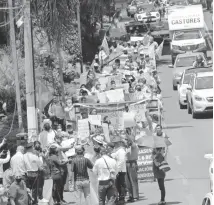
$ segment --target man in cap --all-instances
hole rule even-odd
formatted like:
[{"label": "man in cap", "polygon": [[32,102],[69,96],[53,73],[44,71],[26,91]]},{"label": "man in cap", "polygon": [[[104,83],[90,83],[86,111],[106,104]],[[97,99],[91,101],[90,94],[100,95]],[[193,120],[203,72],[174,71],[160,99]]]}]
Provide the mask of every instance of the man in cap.
[{"label": "man in cap", "polygon": [[115,149],[116,151],[111,155],[113,159],[117,160],[116,161],[118,174],[116,178],[116,185],[119,196],[118,201],[118,203],[123,204],[125,203],[126,189],[126,178],[125,180],[126,174],[126,157],[125,142],[123,138],[117,135],[112,141],[115,145]]},{"label": "man in cap", "polygon": [[27,189],[28,187],[31,191],[32,189],[32,196],[34,200],[33,203],[34,204],[36,205],[38,202],[37,198],[38,192],[38,176],[39,170],[42,170],[42,163],[38,156],[34,153],[33,144],[34,146],[33,142],[26,144],[26,152],[24,155],[24,161],[27,173]]},{"label": "man in cap", "polygon": [[112,70],[110,74],[115,75],[117,75],[119,73],[117,69],[117,67],[114,63],[112,66]]},{"label": "man in cap", "polygon": [[28,195],[29,191],[26,186],[24,181],[23,180],[22,176],[18,174],[15,175],[15,180],[11,185],[8,192],[9,196],[9,198],[11,205],[28,205],[29,203],[29,199]]},{"label": "man in cap", "polygon": [[108,155],[108,149],[102,147],[100,152],[101,154],[101,158],[97,159],[95,163],[93,168],[93,172],[97,175],[99,184],[98,187],[99,193],[99,204],[101,205],[105,205],[106,200],[106,196],[108,201],[107,203],[113,204],[115,202],[116,198],[115,179],[116,179],[117,169],[116,161],[110,157]]},{"label": "man in cap", "polygon": [[82,145],[78,145],[75,147],[75,151],[77,155],[72,161],[71,164],[71,176],[70,180],[74,182],[74,183],[70,183],[72,184],[76,183],[75,184],[78,195],[79,196],[83,193],[85,198],[86,204],[86,205],[90,205],[90,183],[89,179],[88,170],[86,169],[91,169],[93,168],[93,164],[92,163],[89,159],[84,157],[84,152],[85,150],[83,146]]},{"label": "man in cap", "polygon": [[15,176],[17,175],[21,176],[25,181],[26,177],[26,174],[27,172],[24,160],[24,147],[22,146],[18,146],[16,152],[16,153],[11,159],[10,163],[13,175]]}]

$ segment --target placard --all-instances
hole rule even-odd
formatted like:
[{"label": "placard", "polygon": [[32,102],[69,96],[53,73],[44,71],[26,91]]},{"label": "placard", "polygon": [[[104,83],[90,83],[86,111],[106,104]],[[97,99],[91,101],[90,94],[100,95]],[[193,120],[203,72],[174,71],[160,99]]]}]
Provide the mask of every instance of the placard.
[{"label": "placard", "polygon": [[117,102],[123,102],[125,101],[123,89],[116,89],[114,90],[110,90],[105,92],[108,100],[108,102],[114,102],[112,103]]},{"label": "placard", "polygon": [[78,120],[78,138],[81,140],[83,140],[89,137],[90,133],[89,130],[89,126],[88,119],[81,119],[83,120]]},{"label": "placard", "polygon": [[105,140],[106,142],[110,142],[109,129],[109,127],[107,123],[102,123],[103,133],[104,131]]},{"label": "placard", "polygon": [[107,97],[105,92],[100,92],[102,93],[97,93],[97,96],[100,103],[107,103],[108,101]]},{"label": "placard", "polygon": [[154,180],[153,167],[152,153],[153,149],[151,148],[147,148],[145,147],[141,148],[140,146],[139,150],[138,159],[137,164],[138,162],[138,179],[141,180],[145,180],[147,181]]},{"label": "placard", "polygon": [[185,6],[181,8],[174,8],[172,13],[170,9],[169,12],[168,19],[169,29],[171,31],[180,30],[198,28],[204,28],[204,17],[202,5],[192,5],[190,6]]},{"label": "placard", "polygon": [[88,116],[90,124],[95,125],[101,126],[101,115],[89,115],[89,118]]},{"label": "placard", "polygon": [[108,76],[108,84],[109,88],[111,85],[111,81],[115,81],[116,85],[121,85],[122,84],[122,80],[123,76],[122,74],[120,74],[116,75]]},{"label": "placard", "polygon": [[123,115],[124,124],[124,128],[128,128],[133,127],[136,125],[135,120],[135,115],[137,115],[133,112],[124,112]]}]

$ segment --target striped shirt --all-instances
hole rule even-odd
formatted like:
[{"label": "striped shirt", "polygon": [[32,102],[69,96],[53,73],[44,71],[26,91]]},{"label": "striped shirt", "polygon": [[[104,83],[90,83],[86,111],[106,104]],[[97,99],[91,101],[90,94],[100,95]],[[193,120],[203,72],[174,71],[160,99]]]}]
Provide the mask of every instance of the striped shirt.
[{"label": "striped shirt", "polygon": [[87,169],[92,169],[93,167],[93,165],[91,161],[83,156],[79,156],[77,155],[72,161],[71,171],[74,172],[74,180],[76,181],[80,181],[89,180],[89,177]]}]

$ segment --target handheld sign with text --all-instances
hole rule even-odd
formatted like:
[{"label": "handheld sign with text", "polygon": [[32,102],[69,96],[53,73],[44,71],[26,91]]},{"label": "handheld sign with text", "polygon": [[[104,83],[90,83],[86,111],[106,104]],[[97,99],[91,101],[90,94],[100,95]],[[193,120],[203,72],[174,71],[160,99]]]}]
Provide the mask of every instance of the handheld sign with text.
[{"label": "handheld sign with text", "polygon": [[150,181],[154,179],[153,168],[152,151],[152,149],[150,148],[145,147],[141,147],[139,148],[138,163],[138,178],[139,180],[143,180]]},{"label": "handheld sign with text", "polygon": [[89,130],[89,126],[88,119],[81,119],[83,120],[78,120],[78,138],[82,140],[83,140],[89,137],[90,133]]}]

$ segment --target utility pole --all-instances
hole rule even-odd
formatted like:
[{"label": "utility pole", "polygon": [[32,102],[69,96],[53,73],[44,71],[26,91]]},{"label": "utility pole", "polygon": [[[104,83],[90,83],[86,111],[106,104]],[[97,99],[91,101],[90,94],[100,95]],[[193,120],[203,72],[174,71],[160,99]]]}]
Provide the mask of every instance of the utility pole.
[{"label": "utility pole", "polygon": [[12,6],[13,8],[12,0],[8,0],[9,13],[10,25],[10,44],[12,52],[12,63],[15,75],[15,78],[16,94],[17,112],[18,114],[18,123],[20,131],[23,129],[22,111],[21,106],[20,90],[19,79],[18,63],[17,58],[16,41],[15,36],[14,19],[13,11]]},{"label": "utility pole", "polygon": [[24,38],[25,58],[25,71],[26,91],[27,111],[27,115],[28,133],[29,137],[28,139],[30,142],[32,135],[36,135],[37,133],[37,116],[35,102],[35,85],[33,60],[32,36],[31,23],[31,15],[30,0],[24,0],[24,6],[25,4],[24,13]]},{"label": "utility pole", "polygon": [[82,43],[81,34],[81,30],[80,15],[80,4],[79,0],[77,2],[77,17],[78,31],[79,42],[80,50],[81,57],[80,62],[81,60],[80,64],[81,62],[81,73],[83,73],[83,66],[82,51]]}]

